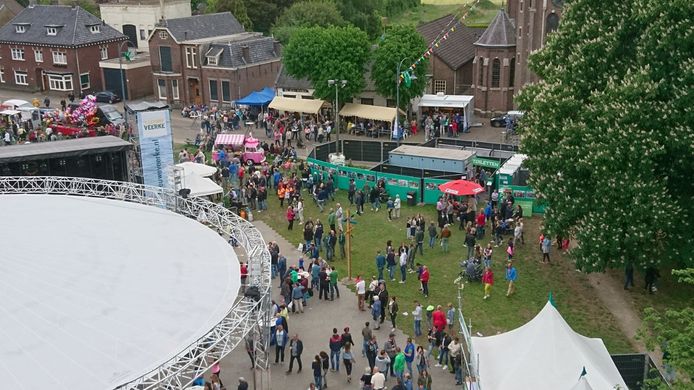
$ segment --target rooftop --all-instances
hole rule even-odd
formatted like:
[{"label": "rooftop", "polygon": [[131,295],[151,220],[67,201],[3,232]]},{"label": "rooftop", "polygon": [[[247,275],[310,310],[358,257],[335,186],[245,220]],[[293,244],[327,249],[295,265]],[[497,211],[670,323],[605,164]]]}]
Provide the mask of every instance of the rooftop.
[{"label": "rooftop", "polygon": [[515,36],[515,28],[507,13],[502,9],[501,9],[479,39],[475,43],[475,45],[493,47],[513,47],[516,45]]},{"label": "rooftop", "polygon": [[[204,53],[206,57],[205,62],[207,66],[216,66],[230,68],[242,67],[249,64],[253,64],[276,60],[280,59],[280,53],[276,52],[275,47],[275,40],[271,37],[265,37],[258,33],[254,36],[251,36],[246,39],[242,40],[227,42],[219,42],[211,43],[206,49]],[[216,65],[208,63],[211,58],[216,58]],[[244,48],[248,48],[248,59],[243,54]]]},{"label": "rooftop", "polygon": [[92,137],[37,143],[7,146],[0,148],[0,163],[40,159],[47,155],[53,157],[82,155],[91,154],[103,151],[114,151],[127,150],[131,148],[132,144],[114,136],[99,136],[97,137]]},{"label": "rooftop", "polygon": [[[464,26],[458,26],[455,30],[450,32],[447,40],[443,42],[433,53],[452,69],[457,69],[474,58],[474,44],[484,32],[485,28],[472,28]],[[442,30],[450,28],[449,22],[455,17],[452,15],[448,15],[421,25],[417,28],[418,32],[423,36],[426,43],[429,44],[434,41]]]},{"label": "rooftop", "polygon": [[[84,46],[106,41],[125,40],[126,36],[108,25],[104,24],[102,20],[78,6],[42,5],[34,5],[24,9],[8,23],[0,28],[0,42],[9,43],[23,43],[39,45],[72,46]],[[49,28],[55,29],[55,34],[48,35]]]},{"label": "rooftop", "polygon": [[157,27],[163,27],[167,28],[177,42],[191,41],[215,37],[228,36],[240,33],[245,32],[244,28],[230,12],[198,15],[183,18],[163,19],[157,23]]}]

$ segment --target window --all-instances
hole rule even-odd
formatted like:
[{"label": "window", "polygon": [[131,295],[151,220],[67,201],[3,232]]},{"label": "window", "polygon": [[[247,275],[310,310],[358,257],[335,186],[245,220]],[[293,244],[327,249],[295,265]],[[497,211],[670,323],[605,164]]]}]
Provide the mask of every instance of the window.
[{"label": "window", "polygon": [[522,38],[522,27],[519,27],[518,30],[518,37],[521,38]]},{"label": "window", "polygon": [[386,102],[386,106],[389,107],[396,107],[396,100],[394,99],[387,99]]},{"label": "window", "polygon": [[172,72],[172,63],[171,48],[167,46],[160,46],[159,49],[160,62],[161,72]]},{"label": "window", "polygon": [[509,87],[514,87],[515,75],[515,67],[516,59],[514,58],[512,58],[510,63],[509,72]]},{"label": "window", "polygon": [[172,80],[172,98],[175,100],[179,100],[179,93],[178,80]]},{"label": "window", "polygon": [[81,90],[86,90],[90,88],[90,78],[89,73],[82,73],[84,74],[80,74],[80,84]]},{"label": "window", "polygon": [[547,16],[546,23],[546,32],[549,33],[556,31],[559,25],[559,17],[556,13],[552,13]]},{"label": "window", "polygon": [[57,28],[55,27],[48,27],[47,30],[47,35],[53,36],[57,35]]},{"label": "window", "polygon": [[24,55],[24,49],[18,48],[12,48],[11,51],[11,56],[13,60],[25,60]]},{"label": "window", "polygon": [[478,79],[478,85],[483,86],[484,84],[484,74],[483,76],[484,70],[484,59],[481,57],[479,57],[478,64],[479,69],[478,74],[479,72]]},{"label": "window", "polygon": [[361,104],[368,105],[374,105],[374,100],[371,98],[361,98],[360,100]]},{"label": "window", "polygon": [[107,46],[103,45],[105,46],[100,46],[100,54],[101,60],[107,60],[108,58],[108,46]]},{"label": "window", "polygon": [[222,100],[225,102],[229,102],[231,101],[230,92],[230,82],[228,81],[222,81]]},{"label": "window", "polygon": [[98,25],[94,25],[90,26],[90,31],[92,34],[96,34],[100,32],[100,26]]},{"label": "window", "polygon": [[26,30],[26,26],[24,25],[15,25],[15,29],[16,33],[24,33]]},{"label": "window", "polygon": [[72,74],[62,75],[56,75],[48,74],[49,88],[50,90],[63,91],[73,91]]},{"label": "window", "polygon": [[159,98],[162,99],[166,99],[166,81],[163,79],[158,79],[158,90]]},{"label": "window", "polygon": [[27,72],[19,71],[15,71],[14,74],[15,79],[15,83],[19,85],[28,85],[27,74]]},{"label": "window", "polygon": [[494,88],[498,88],[500,84],[500,73],[501,63],[499,59],[495,58],[492,63],[492,74],[491,87]]},{"label": "window", "polygon": [[35,61],[38,62],[43,62],[43,54],[41,49],[34,49],[34,53]]},{"label": "window", "polygon": [[197,52],[196,48],[192,47],[186,47],[185,51],[186,53],[186,67],[189,68],[197,68],[196,58],[197,56]]},{"label": "window", "polygon": [[66,65],[67,63],[67,57],[66,52],[57,51],[53,51],[52,53],[53,59],[53,63],[55,64]]},{"label": "window", "polygon": [[218,65],[217,61],[217,57],[215,56],[208,56],[207,59],[207,64],[210,65]]},{"label": "window", "polygon": [[141,29],[139,30],[140,36],[140,40],[146,40],[147,38],[146,30],[145,29]]},{"label": "window", "polygon": [[211,80],[213,79],[209,80],[210,100],[213,101],[218,101],[219,98],[218,93],[218,84],[217,80]]},{"label": "window", "polygon": [[436,94],[440,92],[445,94],[446,92],[446,80],[435,80],[434,83],[434,94]]},{"label": "window", "polygon": [[0,83],[5,83],[4,74],[4,69],[0,68]]},{"label": "window", "polygon": [[160,31],[159,35],[160,39],[165,40],[168,38],[168,33],[165,31]]}]

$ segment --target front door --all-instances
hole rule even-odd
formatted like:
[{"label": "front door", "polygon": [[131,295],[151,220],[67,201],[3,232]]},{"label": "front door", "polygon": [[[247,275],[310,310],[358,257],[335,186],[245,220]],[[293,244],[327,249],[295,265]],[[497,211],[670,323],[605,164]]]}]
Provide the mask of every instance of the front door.
[{"label": "front door", "polygon": [[198,79],[193,78],[189,78],[188,80],[189,86],[188,90],[190,95],[189,100],[193,102],[193,104],[199,105],[202,104],[202,99],[199,82]]},{"label": "front door", "polygon": [[132,45],[129,45],[137,48],[138,46],[138,42],[137,29],[135,25],[128,24],[124,24],[122,28],[123,30],[123,34],[127,36]]}]

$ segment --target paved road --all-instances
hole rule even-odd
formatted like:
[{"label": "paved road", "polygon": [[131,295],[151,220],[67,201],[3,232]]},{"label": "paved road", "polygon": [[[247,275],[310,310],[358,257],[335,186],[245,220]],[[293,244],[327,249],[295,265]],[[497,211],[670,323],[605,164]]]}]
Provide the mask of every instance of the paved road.
[{"label": "paved road", "polygon": [[[290,335],[298,334],[304,345],[302,360],[304,366],[301,373],[296,373],[296,366],[293,374],[286,374],[289,362],[289,353],[287,348],[285,364],[273,365],[270,371],[271,389],[305,390],[312,381],[311,361],[316,354],[321,351],[329,352],[328,343],[333,327],[341,331],[345,326],[349,326],[356,345],[353,351],[357,360],[352,375],[352,383],[347,383],[346,374],[342,366],[339,373],[328,373],[327,381],[330,389],[359,389],[359,378],[368,364],[366,358],[361,357],[361,331],[365,322],[372,320],[366,312],[358,312],[356,294],[349,291],[343,283],[340,287],[341,298],[334,301],[320,301],[313,298],[303,314],[290,314],[288,323]],[[222,374],[221,379],[229,390],[235,389],[240,376],[245,377],[252,385],[253,373],[250,367],[250,361],[243,344],[221,362]],[[295,246],[287,241],[262,221],[256,221],[255,225],[261,232],[266,241],[277,241],[283,254],[294,264],[300,255]],[[432,366],[431,370],[433,379],[432,386],[436,389],[460,389],[455,382],[452,374]],[[373,330],[381,348],[391,329],[384,323],[380,330]],[[400,330],[396,330],[397,345],[403,348],[407,337]],[[279,300],[278,280],[273,280],[273,297]],[[394,380],[388,380],[388,386],[392,387]],[[416,384],[417,373],[415,368],[415,382]],[[274,354],[274,346],[271,352]]]}]

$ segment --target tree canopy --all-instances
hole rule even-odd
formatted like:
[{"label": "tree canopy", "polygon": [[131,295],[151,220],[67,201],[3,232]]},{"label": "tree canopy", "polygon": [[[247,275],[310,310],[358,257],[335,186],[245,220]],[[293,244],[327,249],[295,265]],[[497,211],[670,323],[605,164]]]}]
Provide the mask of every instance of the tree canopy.
[{"label": "tree canopy", "polygon": [[334,1],[330,0],[319,0],[317,1],[310,1],[298,2],[287,8],[277,20],[272,29],[273,35],[285,45],[295,30],[300,27],[311,27],[315,26],[324,27],[345,25],[345,21],[342,17]]},{"label": "tree canopy", "polygon": [[284,51],[283,61],[289,74],[295,77],[301,78],[306,77],[311,81],[315,89],[314,96],[320,99],[334,100],[335,92],[335,86],[328,86],[328,80],[347,80],[346,86],[339,89],[340,98],[343,102],[363,90],[365,84],[364,75],[365,65],[369,57],[369,42],[366,33],[355,27],[333,27],[323,28],[319,27],[299,28],[292,36]]},{"label": "tree canopy", "polygon": [[[396,74],[398,65],[401,60],[405,59],[402,64],[401,72],[405,71],[428,48],[421,35],[411,26],[395,26],[388,31],[380,42],[373,54],[373,65],[371,75],[378,93],[385,97],[396,98],[398,76]],[[426,85],[426,77],[428,65],[428,60],[424,60],[418,64],[413,73],[417,76],[412,82],[410,87],[406,87],[402,82],[400,86],[400,108],[405,108],[411,99],[422,94]]]},{"label": "tree canopy", "polygon": [[271,28],[281,14],[290,6],[294,3],[294,0],[245,0],[246,2],[247,13],[252,21],[255,31],[266,33],[270,32]]},{"label": "tree canopy", "polygon": [[578,246],[570,251],[579,268],[588,271],[598,271],[608,267],[620,267],[629,262],[640,268],[661,264],[693,264],[694,249],[691,237],[694,200],[694,146],[692,86],[694,82],[694,29],[690,28],[694,4],[689,0],[627,0],[616,2],[592,0],[573,0],[566,5],[559,30],[549,36],[545,47],[530,57],[530,67],[542,80],[526,87],[518,97],[520,108],[528,112],[521,123],[521,150],[529,156],[526,163],[531,172],[530,184],[548,203],[544,226],[548,233],[574,237]]},{"label": "tree canopy", "polygon": [[370,38],[374,38],[378,36],[382,33],[382,23],[380,13],[383,5],[382,0],[341,0],[336,2],[341,15],[352,24],[366,32]]},{"label": "tree canopy", "polygon": [[244,27],[248,31],[253,31],[253,23],[248,14],[244,0],[207,0],[206,12],[209,13],[230,12]]}]

